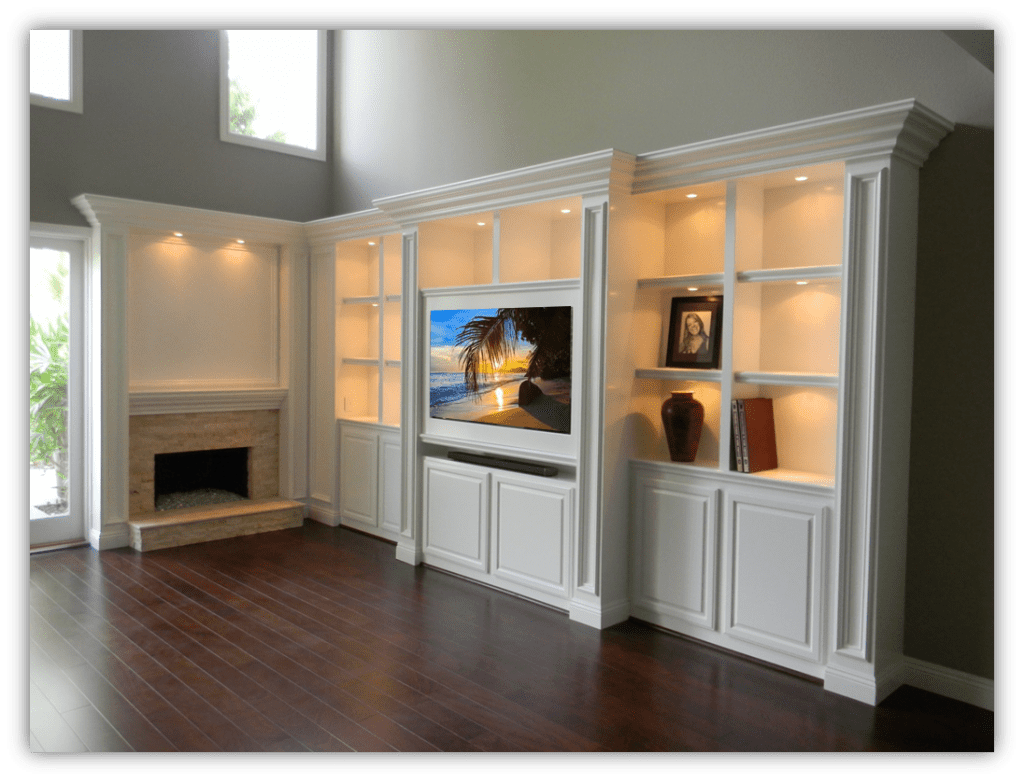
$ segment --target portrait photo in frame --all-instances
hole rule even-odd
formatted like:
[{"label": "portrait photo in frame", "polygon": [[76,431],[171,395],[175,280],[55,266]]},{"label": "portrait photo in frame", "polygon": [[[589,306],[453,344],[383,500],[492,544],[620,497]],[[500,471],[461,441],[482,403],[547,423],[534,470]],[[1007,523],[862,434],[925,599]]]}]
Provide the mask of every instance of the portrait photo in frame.
[{"label": "portrait photo in frame", "polygon": [[720,369],[720,357],[722,301],[720,296],[704,297],[676,297],[672,298],[665,366],[675,368]]}]

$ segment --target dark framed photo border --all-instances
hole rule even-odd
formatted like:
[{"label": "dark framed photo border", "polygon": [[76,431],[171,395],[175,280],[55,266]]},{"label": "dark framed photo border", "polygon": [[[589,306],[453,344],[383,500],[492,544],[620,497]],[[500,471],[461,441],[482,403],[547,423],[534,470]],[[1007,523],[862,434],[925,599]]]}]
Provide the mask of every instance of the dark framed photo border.
[{"label": "dark framed photo border", "polygon": [[[665,366],[673,368],[706,369],[719,369],[722,325],[722,300],[720,296],[686,296],[672,298],[666,354]],[[702,323],[707,342],[707,351],[684,353],[680,348],[680,338],[683,332],[683,322],[689,313],[707,313],[710,312],[710,323]]]}]

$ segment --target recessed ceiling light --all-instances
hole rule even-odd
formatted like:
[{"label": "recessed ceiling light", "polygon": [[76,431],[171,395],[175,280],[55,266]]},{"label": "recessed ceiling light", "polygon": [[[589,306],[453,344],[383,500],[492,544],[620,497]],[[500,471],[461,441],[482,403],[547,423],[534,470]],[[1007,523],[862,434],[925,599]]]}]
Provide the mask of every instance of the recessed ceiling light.
[{"label": "recessed ceiling light", "polygon": [[376,244],[377,243],[373,241],[369,241],[368,244],[370,246],[375,246]]},{"label": "recessed ceiling light", "polygon": [[686,195],[686,197],[692,199],[698,197],[698,194],[694,193],[690,193]]},{"label": "recessed ceiling light", "polygon": [[482,227],[486,225],[486,223],[482,221],[478,221],[477,224],[478,226]]},{"label": "recessed ceiling light", "polygon": [[794,178],[797,181],[805,181],[809,178],[806,176],[799,176]]},{"label": "recessed ceiling light", "polygon": [[567,214],[571,213],[571,209],[566,208],[561,210],[561,213],[566,214]]},{"label": "recessed ceiling light", "polygon": [[698,287],[688,287],[688,290],[692,292],[698,290]]},{"label": "recessed ceiling light", "polygon": [[183,237],[183,233],[179,231],[176,231],[172,234],[176,237]]},{"label": "recessed ceiling light", "polygon": [[797,281],[796,284],[799,285],[807,285],[808,283],[808,281]]},{"label": "recessed ceiling light", "polygon": [[236,243],[241,244],[245,244],[245,240],[243,239],[236,239]]}]

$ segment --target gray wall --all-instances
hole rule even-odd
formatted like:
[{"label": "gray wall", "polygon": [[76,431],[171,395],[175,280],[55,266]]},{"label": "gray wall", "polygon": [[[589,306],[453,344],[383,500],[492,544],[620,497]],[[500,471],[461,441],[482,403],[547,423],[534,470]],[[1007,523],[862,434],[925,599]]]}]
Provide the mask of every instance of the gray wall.
[{"label": "gray wall", "polygon": [[923,167],[914,395],[906,652],[914,657],[986,677],[994,676],[992,322],[983,317],[959,338],[946,323],[951,308],[979,317],[991,313],[993,294],[993,74],[939,31],[587,31],[343,31],[336,34],[335,166],[219,142],[216,34],[194,31],[85,33],[85,114],[31,108],[31,220],[84,225],[67,199],[86,192],[303,221],[367,208],[372,199],[612,147],[640,153],[912,96],[960,125]]},{"label": "gray wall", "polygon": [[[83,192],[262,216],[305,221],[327,216],[331,198],[332,164],[223,142],[219,138],[219,35],[214,31],[86,31],[83,36],[84,76],[84,114],[77,114],[33,106],[30,110],[30,220],[70,225],[87,224],[69,200]],[[329,110],[329,133],[333,124],[333,112]]]}]

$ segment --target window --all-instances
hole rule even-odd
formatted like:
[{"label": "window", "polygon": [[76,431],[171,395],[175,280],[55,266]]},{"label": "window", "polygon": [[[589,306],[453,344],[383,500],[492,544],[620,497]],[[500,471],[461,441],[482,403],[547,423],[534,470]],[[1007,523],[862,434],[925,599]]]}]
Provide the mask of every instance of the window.
[{"label": "window", "polygon": [[326,161],[326,31],[308,30],[221,30],[221,140]]},{"label": "window", "polygon": [[35,105],[81,113],[83,109],[82,84],[82,30],[30,30],[30,102]]}]

